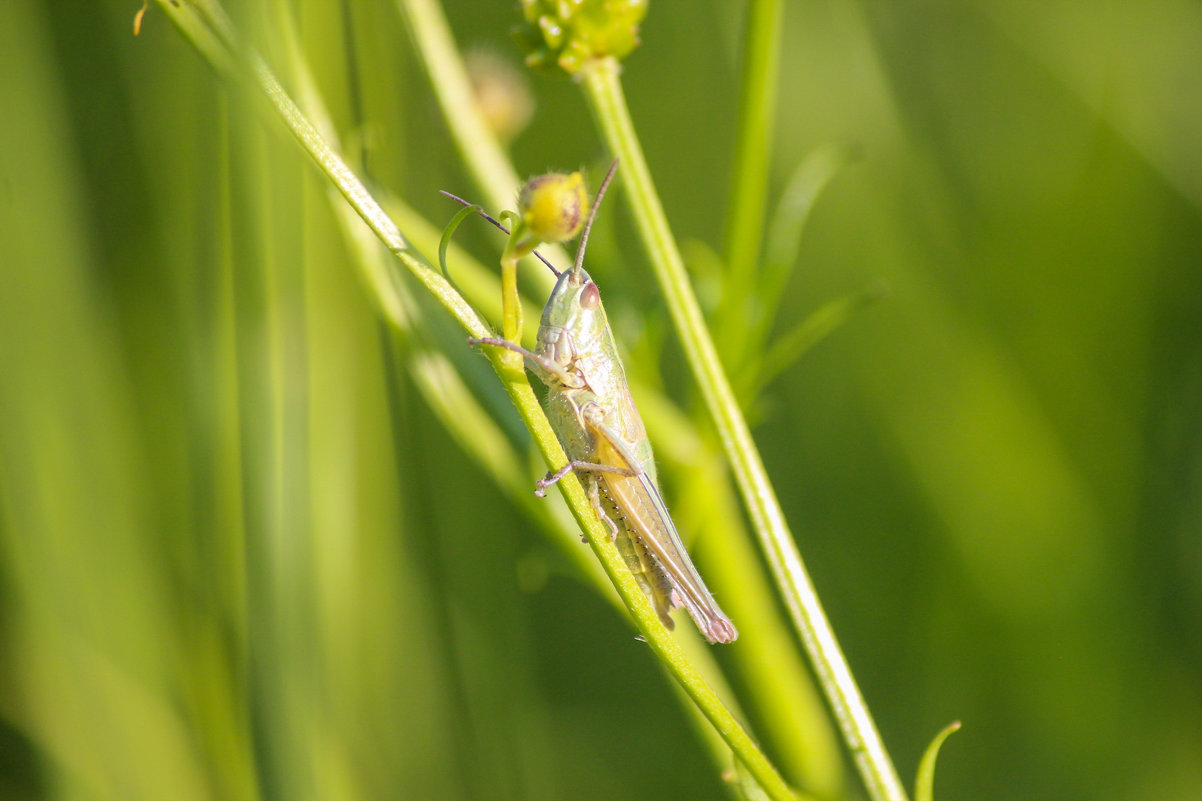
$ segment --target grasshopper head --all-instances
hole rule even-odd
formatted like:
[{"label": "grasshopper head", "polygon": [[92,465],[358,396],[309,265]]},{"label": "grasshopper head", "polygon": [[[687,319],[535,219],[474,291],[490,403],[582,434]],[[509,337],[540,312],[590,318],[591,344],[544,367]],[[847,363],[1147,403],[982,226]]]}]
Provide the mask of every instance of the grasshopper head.
[{"label": "grasshopper head", "polygon": [[573,268],[561,273],[544,309],[538,336],[538,352],[562,367],[569,367],[575,359],[600,353],[613,356],[612,337],[597,286],[583,269],[583,262],[589,234],[602,198],[616,171],[618,162],[614,160],[599,189],[584,227]]},{"label": "grasshopper head", "polygon": [[608,323],[597,286],[582,268],[564,271],[559,278],[544,309],[538,336],[539,352],[556,363],[566,367],[578,356],[597,348],[608,336]]}]

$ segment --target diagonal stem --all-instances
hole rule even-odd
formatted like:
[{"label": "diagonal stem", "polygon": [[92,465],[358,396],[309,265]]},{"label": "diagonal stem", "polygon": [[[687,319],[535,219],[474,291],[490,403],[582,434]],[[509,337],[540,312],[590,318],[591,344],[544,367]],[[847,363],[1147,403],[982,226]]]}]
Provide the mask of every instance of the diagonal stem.
[{"label": "diagonal stem", "polygon": [[648,252],[686,356],[720,436],[760,542],[792,620],[873,801],[904,801],[907,797],[810,580],[775,493],[707,329],[653,183],[627,108],[619,77],[619,63],[613,58],[594,61],[584,72],[585,91],[609,146],[622,162],[627,192],[634,210],[634,219]]}]

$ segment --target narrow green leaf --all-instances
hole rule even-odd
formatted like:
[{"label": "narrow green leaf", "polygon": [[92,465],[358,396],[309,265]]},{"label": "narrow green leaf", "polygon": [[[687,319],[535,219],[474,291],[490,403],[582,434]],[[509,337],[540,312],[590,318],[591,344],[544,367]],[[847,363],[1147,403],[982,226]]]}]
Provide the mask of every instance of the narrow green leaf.
[{"label": "narrow green leaf", "polygon": [[747,382],[749,389],[744,395],[744,404],[756,397],[765,385],[791,365],[811,348],[839,328],[857,311],[883,297],[887,292],[887,286],[882,282],[877,282],[858,291],[826,303],[775,342],[764,356],[758,369]]},{"label": "narrow green leaf", "polygon": [[797,261],[802,236],[811,212],[822,192],[842,168],[859,157],[860,148],[847,144],[829,144],[817,148],[807,155],[794,170],[770,218],[764,256],[764,266],[758,292],[765,314],[762,322],[765,331],[770,327],[781,296]]},{"label": "narrow green leaf", "polygon": [[943,743],[950,734],[958,730],[961,726],[960,721],[955,721],[938,733],[926,750],[920,762],[915,787],[915,801],[933,801],[933,783],[936,758]]},{"label": "narrow green leaf", "polygon": [[446,253],[455,232],[461,223],[467,218],[483,211],[482,207],[475,205],[462,207],[446,226],[440,239],[438,251],[438,262],[443,275],[449,283],[459,291],[449,274],[446,262]]}]

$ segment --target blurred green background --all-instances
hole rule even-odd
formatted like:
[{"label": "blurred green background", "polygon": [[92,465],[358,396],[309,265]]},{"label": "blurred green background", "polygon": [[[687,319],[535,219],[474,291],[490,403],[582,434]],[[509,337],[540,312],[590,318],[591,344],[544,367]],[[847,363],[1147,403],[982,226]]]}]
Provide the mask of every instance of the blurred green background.
[{"label": "blurred green background", "polygon": [[[726,793],[666,679],[627,627],[447,435],[399,365],[404,361],[355,275],[319,178],[296,146],[226,87],[157,9],[133,38],[135,1],[3,0],[0,18],[0,797],[7,799],[709,799]],[[841,172],[813,209],[784,306],[782,329],[833,299],[882,282],[889,290],[769,386],[755,416],[757,440],[837,633],[907,785],[926,742],[951,719],[965,722],[940,757],[937,799],[1202,798],[1202,5],[1187,2],[827,1],[787,4],[771,198],[805,154],[830,143],[855,144],[862,157]],[[655,0],[624,74],[633,115],[676,236],[721,247],[737,104],[739,4]],[[310,66],[344,138],[363,147],[368,175],[441,226],[453,213],[437,190],[480,196],[462,171],[397,8],[385,0],[293,3]],[[523,174],[605,161],[579,92],[568,80],[533,77],[536,113],[512,151]],[[611,201],[593,269],[621,334],[662,327],[664,314],[621,201]],[[448,3],[456,38],[520,62],[506,31],[519,18],[516,3]],[[469,224],[460,237],[487,259],[497,246]],[[660,369],[686,383],[678,349],[668,345]],[[512,410],[494,397],[501,423],[521,437]],[[456,355],[468,369],[487,379],[483,361]]]}]

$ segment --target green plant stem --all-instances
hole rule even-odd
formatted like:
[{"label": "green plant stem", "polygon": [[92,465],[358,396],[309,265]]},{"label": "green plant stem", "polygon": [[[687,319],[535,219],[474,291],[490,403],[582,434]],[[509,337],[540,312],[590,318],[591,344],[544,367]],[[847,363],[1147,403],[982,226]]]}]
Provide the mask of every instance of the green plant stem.
[{"label": "green plant stem", "polygon": [[[436,269],[411,249],[397,227],[336,152],[330,148],[284,90],[262,59],[241,44],[219,5],[210,1],[196,6],[206,23],[198,26],[190,8],[173,6],[170,0],[159,0],[161,6],[203,53],[227,51],[228,58],[213,61],[216,66],[247,65],[255,82],[281,119],[315,163],[372,230],[420,282],[473,337],[487,336],[490,332],[477,314]],[[559,482],[562,494],[608,576],[633,617],[643,638],[773,801],[796,801],[797,797],[709,685],[702,678],[661,622],[611,541],[608,529],[601,524],[578,479],[570,473]],[[513,366],[492,348],[484,349],[549,467],[568,461],[520,365]]]},{"label": "green plant stem", "polygon": [[334,186],[376,235],[406,266],[417,279],[472,336],[488,336],[491,332],[473,308],[437,270],[411,249],[399,229],[350,168],[326,142],[285,91],[261,57],[242,44],[227,16],[218,4],[209,0],[197,1],[194,7],[200,18],[187,6],[176,6],[169,0],[158,0],[160,5],[200,51],[211,59],[214,66],[226,72],[236,81],[246,79],[237,66],[244,66],[277,115]]},{"label": "green plant stem", "polygon": [[[632,616],[641,635],[675,679],[771,799],[775,801],[798,801],[799,797],[788,786],[775,768],[687,658],[680,646],[658,618],[649,600],[642,591],[611,539],[609,530],[600,522],[581,484],[574,474],[569,474],[558,482],[561,492],[594,553]],[[553,466],[565,464],[567,460],[523,372],[499,372],[506,388],[531,432],[548,465]]]},{"label": "green plant stem", "polygon": [[518,289],[517,269],[518,265],[518,258],[513,250],[513,236],[507,243],[501,259],[502,325],[502,334],[504,338],[516,344],[520,344],[523,331],[523,318],[521,300]]},{"label": "green plant stem", "polygon": [[453,138],[468,167],[469,173],[477,177],[490,205],[500,209],[510,202],[520,181],[503,149],[494,137],[480,134],[489,129],[475,100],[467,74],[440,6],[433,0],[397,0],[397,6],[411,30],[414,42],[429,76]]},{"label": "green plant stem", "polygon": [[[494,209],[501,209],[510,204],[520,181],[505,151],[481,115],[468,77],[441,6],[433,0],[396,0],[397,6],[409,27],[454,142],[464,160],[469,175],[475,178],[480,190]],[[553,280],[551,274],[540,266],[525,271],[523,279],[541,294],[549,293]],[[553,263],[570,264],[571,260],[559,244],[542,244],[538,250]]]},{"label": "green plant stem", "polygon": [[[725,255],[729,271],[724,287],[724,308],[727,312],[722,329],[724,335],[744,339],[740,332],[746,329],[746,299],[756,284],[755,280],[764,225],[771,136],[775,117],[782,9],[782,0],[750,0],[746,22],[747,29],[742,39],[742,80],[730,199],[727,207],[730,215],[725,246]],[[727,352],[741,353],[741,342]]]},{"label": "green plant stem", "polygon": [[648,252],[686,356],[720,436],[765,555],[794,624],[867,789],[874,801],[904,801],[906,794],[822,608],[741,411],[718,358],[668,224],[631,121],[619,78],[619,65],[615,59],[599,59],[584,70],[585,91],[608,144],[622,163],[624,180],[638,230]]}]

